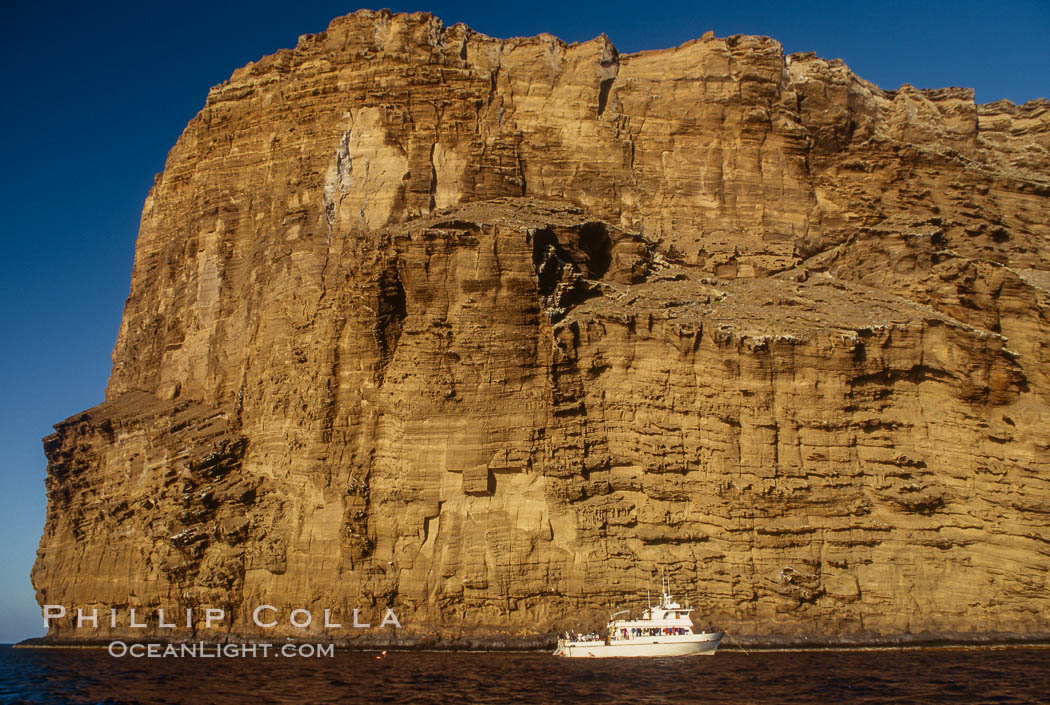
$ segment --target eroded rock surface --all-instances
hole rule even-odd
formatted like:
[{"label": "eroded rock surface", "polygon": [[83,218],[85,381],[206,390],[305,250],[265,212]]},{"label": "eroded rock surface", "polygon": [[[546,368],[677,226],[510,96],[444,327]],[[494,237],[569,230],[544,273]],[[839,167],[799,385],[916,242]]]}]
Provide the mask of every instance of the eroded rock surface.
[{"label": "eroded rock surface", "polygon": [[[739,635],[840,639],[930,633],[965,639],[980,633],[1050,633],[1050,103],[975,105],[968,89],[881,91],[838,62],[784,52],[771,38],[707,36],[674,49],[621,56],[605,37],[570,46],[551,36],[497,40],[431,17],[362,11],[232,74],[185,129],[147,200],[106,402],[60,424],[47,440],[49,513],[33,577],[41,603],[81,608],[198,609],[193,627],[164,631],[152,617],[147,634],[250,637],[252,607],[273,604],[285,618],[266,635],[360,636],[354,628],[295,630],[285,617],[294,608],[398,612],[405,635],[526,637],[602,619],[612,606],[636,604],[661,569],[710,622]],[[143,635],[103,620],[94,631],[58,621],[51,636]],[[233,621],[208,629],[199,608],[226,608]]]}]

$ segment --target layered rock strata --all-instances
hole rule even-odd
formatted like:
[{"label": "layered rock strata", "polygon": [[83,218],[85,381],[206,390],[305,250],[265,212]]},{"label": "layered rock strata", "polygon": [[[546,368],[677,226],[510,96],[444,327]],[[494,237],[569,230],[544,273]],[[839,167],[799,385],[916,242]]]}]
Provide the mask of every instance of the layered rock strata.
[{"label": "layered rock strata", "polygon": [[[1050,103],[975,105],[968,89],[882,91],[834,61],[791,55],[770,38],[707,36],[674,49],[621,56],[605,37],[570,46],[551,36],[498,40],[422,15],[362,11],[232,74],[184,130],[147,200],[105,403],[58,425],[47,439],[49,512],[33,577],[40,603],[151,614],[146,630],[55,621],[52,638],[134,636],[418,639],[480,637],[520,639],[601,621],[611,608],[634,605],[662,570],[708,621],[741,636],[850,640],[929,634],[964,640],[1001,632],[1030,637],[1050,632]],[[356,608],[376,623],[390,606],[404,626],[395,636],[353,628],[345,617]],[[276,607],[279,625],[263,631],[250,618],[260,603]],[[194,618],[166,631],[153,616],[159,608]],[[311,627],[298,630],[286,618],[294,608],[313,611]],[[342,627],[325,630],[318,616],[325,607],[343,615]],[[208,606],[231,615],[222,625],[203,623]]]}]

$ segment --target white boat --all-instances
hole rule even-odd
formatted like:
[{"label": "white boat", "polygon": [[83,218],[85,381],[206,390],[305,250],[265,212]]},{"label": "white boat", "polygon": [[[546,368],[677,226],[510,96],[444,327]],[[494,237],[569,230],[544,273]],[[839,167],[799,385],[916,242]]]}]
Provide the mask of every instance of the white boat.
[{"label": "white boat", "polygon": [[683,607],[673,600],[667,582],[663,581],[661,603],[657,606],[650,605],[639,619],[615,619],[622,614],[627,614],[629,610],[620,611],[611,615],[604,638],[600,634],[578,635],[567,634],[559,640],[554,656],[591,658],[614,657],[659,657],[705,655],[713,655],[718,647],[724,632],[694,632],[690,614],[693,608]]}]

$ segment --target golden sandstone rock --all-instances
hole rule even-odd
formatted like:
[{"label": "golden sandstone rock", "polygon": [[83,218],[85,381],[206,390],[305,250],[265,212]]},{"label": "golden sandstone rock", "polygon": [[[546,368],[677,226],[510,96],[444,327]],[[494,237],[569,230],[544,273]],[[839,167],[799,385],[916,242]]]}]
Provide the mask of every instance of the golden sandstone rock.
[{"label": "golden sandstone rock", "polygon": [[[673,49],[620,56],[605,36],[572,46],[548,35],[500,41],[422,14],[362,11],[234,73],[187,126],[145,203],[132,280],[105,402],[58,425],[47,438],[49,512],[33,577],[41,605],[193,614],[191,628],[134,630],[103,617],[96,630],[56,620],[51,637],[172,636],[522,640],[603,617],[612,606],[635,603],[662,568],[709,622],[741,636],[834,641],[1047,634],[1050,625],[1050,103],[975,105],[969,89],[881,91],[837,61],[784,53],[771,38],[708,36]],[[394,637],[350,626],[353,608],[374,627],[389,606],[404,626]],[[268,632],[253,624],[253,608],[274,606],[281,622]],[[286,618],[296,608],[316,615],[309,629],[296,629]],[[220,626],[203,623],[204,608],[222,608],[229,616]],[[319,616],[328,607],[343,627],[325,630]]]}]

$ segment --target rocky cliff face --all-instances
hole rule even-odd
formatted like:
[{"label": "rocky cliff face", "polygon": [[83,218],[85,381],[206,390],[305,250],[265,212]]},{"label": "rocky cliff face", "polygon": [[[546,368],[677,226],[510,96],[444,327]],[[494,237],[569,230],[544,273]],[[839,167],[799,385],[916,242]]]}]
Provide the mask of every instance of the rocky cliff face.
[{"label": "rocky cliff face", "polygon": [[[674,49],[621,56],[605,37],[570,46],[551,36],[499,41],[427,16],[361,11],[243,69],[214,89],[173,149],[145,205],[132,279],[105,403],[61,423],[47,440],[49,512],[33,577],[42,605],[196,612],[191,627],[164,631],[151,615],[146,634],[257,636],[250,610],[261,603],[278,607],[283,621],[270,634],[351,638],[362,630],[290,627],[286,615],[295,608],[379,614],[392,605],[409,636],[532,635],[600,619],[613,607],[634,605],[662,568],[708,622],[740,635],[842,638],[1050,631],[1050,103],[975,105],[968,89],[882,91],[835,61],[784,53],[771,38],[707,36]],[[52,637],[140,635],[122,619],[91,630],[56,621]],[[203,624],[203,607],[222,607],[233,617],[217,627]]]}]

